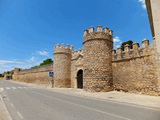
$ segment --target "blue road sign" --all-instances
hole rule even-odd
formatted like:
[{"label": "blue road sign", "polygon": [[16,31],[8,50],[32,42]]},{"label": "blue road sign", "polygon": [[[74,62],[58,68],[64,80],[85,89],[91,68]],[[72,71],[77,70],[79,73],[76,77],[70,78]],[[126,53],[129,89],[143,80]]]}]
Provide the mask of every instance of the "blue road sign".
[{"label": "blue road sign", "polygon": [[49,72],[48,75],[49,73],[49,77],[53,77],[54,76],[54,72]]}]

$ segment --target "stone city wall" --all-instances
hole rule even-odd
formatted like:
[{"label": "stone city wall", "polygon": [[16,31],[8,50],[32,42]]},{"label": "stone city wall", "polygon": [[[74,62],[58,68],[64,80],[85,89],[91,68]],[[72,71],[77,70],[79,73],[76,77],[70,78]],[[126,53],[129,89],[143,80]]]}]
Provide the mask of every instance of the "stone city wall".
[{"label": "stone city wall", "polygon": [[155,54],[156,52],[154,44],[150,45],[149,46],[149,41],[145,39],[145,40],[142,41],[142,48],[141,46],[140,48],[138,43],[133,43],[132,48],[128,45],[125,46],[124,51],[121,50],[121,48],[118,48],[118,51],[113,50],[112,55],[112,63],[113,77],[113,81],[114,89],[129,92],[147,94],[154,95],[158,95],[158,89],[157,82],[158,82],[157,78],[157,74],[156,59],[155,61],[156,57]]},{"label": "stone city wall", "polygon": [[53,64],[48,64],[50,65],[46,65],[30,69],[25,69],[23,70],[19,69],[21,70],[16,70],[13,76],[14,76],[13,79],[13,80],[21,82],[31,83],[42,84],[51,84],[51,82],[52,78],[48,76],[48,72],[52,72],[53,70]]},{"label": "stone city wall", "polygon": [[156,64],[157,62],[156,66],[157,64],[157,69],[158,81],[158,89],[160,92],[160,53],[157,53],[156,56]]}]

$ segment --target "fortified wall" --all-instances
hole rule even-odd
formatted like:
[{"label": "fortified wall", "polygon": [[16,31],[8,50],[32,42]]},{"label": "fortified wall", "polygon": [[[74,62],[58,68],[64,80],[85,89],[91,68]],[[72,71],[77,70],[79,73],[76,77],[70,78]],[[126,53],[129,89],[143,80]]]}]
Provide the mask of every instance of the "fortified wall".
[{"label": "fortified wall", "polygon": [[50,84],[51,80],[48,76],[48,72],[53,71],[54,73],[54,88],[78,88],[86,90],[84,91],[97,92],[105,92],[115,90],[128,92],[145,94],[154,95],[160,95],[160,91],[159,86],[160,81],[158,81],[158,69],[160,69],[157,63],[157,55],[156,48],[155,44],[149,44],[149,40],[146,39],[142,40],[142,45],[140,48],[139,43],[133,43],[132,46],[126,45],[125,46],[123,51],[121,47],[116,50],[113,50],[113,31],[108,28],[102,28],[102,26],[97,26],[96,30],[92,27],[84,31],[84,35],[83,48],[78,50],[74,50],[73,46],[61,44],[55,45],[54,50],[54,65],[48,65],[26,70],[16,69],[14,71],[13,79],[18,81],[30,83]]},{"label": "fortified wall", "polygon": [[12,79],[12,74],[14,73],[13,69],[12,71],[8,71],[3,73],[4,77],[1,77],[0,79],[8,80]]},{"label": "fortified wall", "polygon": [[[126,45],[125,46],[123,51],[121,47],[116,50],[113,50],[113,31],[108,28],[102,28],[102,26],[97,26],[97,29],[91,27],[87,30],[84,31],[84,37],[83,48],[79,50],[74,51],[72,46],[67,45],[65,46],[64,44],[60,45],[56,45],[54,49],[54,62],[57,64],[54,64],[55,70],[54,68],[55,76],[55,88],[59,88],[63,87],[82,88],[86,91],[97,92],[103,92],[115,90],[129,92],[146,94],[155,95],[160,95],[160,91],[158,89],[158,80],[157,78],[158,68],[156,60],[156,46],[153,44],[149,44],[149,40],[146,39],[142,40],[142,47],[139,46],[139,43],[133,43],[132,46]],[[82,71],[80,76],[79,80],[79,72]]]},{"label": "fortified wall", "polygon": [[142,42],[142,47],[140,47],[138,43],[133,43],[132,46],[132,50],[130,45],[125,45],[124,50],[123,52],[120,46],[117,51],[113,50],[112,53],[112,61],[113,79],[113,85],[114,89],[119,90],[127,91],[135,93],[150,94],[158,94],[158,85],[156,61],[155,53],[156,55],[155,45],[153,44],[149,44],[149,40],[145,39]]},{"label": "fortified wall", "polygon": [[22,69],[16,68],[14,69],[13,80],[16,81],[29,83],[44,84],[49,84],[51,83],[51,79],[53,79],[48,76],[48,72],[52,72],[53,70],[53,64],[48,64],[50,65],[46,65],[30,69]]}]

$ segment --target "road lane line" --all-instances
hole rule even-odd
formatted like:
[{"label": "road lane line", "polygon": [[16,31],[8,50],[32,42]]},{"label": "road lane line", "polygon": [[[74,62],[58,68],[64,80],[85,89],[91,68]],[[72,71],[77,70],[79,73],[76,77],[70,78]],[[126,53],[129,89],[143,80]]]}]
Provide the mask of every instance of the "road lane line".
[{"label": "road lane line", "polygon": [[14,89],[18,89],[16,87],[12,87]]},{"label": "road lane line", "polygon": [[7,97],[6,99],[9,101],[10,101]]},{"label": "road lane line", "polygon": [[33,92],[43,96],[47,97],[60,101],[71,104],[77,106],[87,109],[101,113],[109,115],[115,117],[126,120],[131,120],[131,119],[121,116],[110,113],[99,110],[92,108],[91,108],[81,105],[67,101],[59,99],[60,98],[56,98],[42,94],[34,91],[31,92]]},{"label": "road lane line", "polygon": [[15,106],[11,103],[10,103],[13,108]]},{"label": "road lane line", "polygon": [[21,89],[23,88],[21,87],[17,87]]},{"label": "road lane line", "polygon": [[18,116],[22,119],[24,119],[24,118],[18,110],[17,112]]},{"label": "road lane line", "polygon": [[4,88],[0,88],[0,92],[3,92],[4,90]]},{"label": "road lane line", "polygon": [[28,87],[24,87],[22,88],[26,88]]},{"label": "road lane line", "polygon": [[6,87],[6,89],[11,89],[8,87]]}]

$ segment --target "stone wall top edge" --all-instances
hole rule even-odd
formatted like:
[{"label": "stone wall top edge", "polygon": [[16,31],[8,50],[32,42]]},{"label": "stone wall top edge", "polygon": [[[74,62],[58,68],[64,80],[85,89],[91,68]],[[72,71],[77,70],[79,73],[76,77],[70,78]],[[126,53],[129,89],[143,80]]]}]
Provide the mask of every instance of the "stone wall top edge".
[{"label": "stone wall top edge", "polygon": [[145,48],[146,49],[150,49],[151,47],[155,47],[155,45],[153,44],[149,44],[149,40],[147,39],[143,39],[142,42],[142,46],[139,46],[139,43],[135,42],[131,43],[133,44],[131,45],[126,44],[124,47],[124,50],[122,50],[121,46],[116,49],[113,49],[114,52],[115,50],[115,54],[120,50],[122,51],[120,52],[125,52],[127,50],[131,51],[143,49]]},{"label": "stone wall top edge", "polygon": [[112,61],[118,61],[126,59],[132,59],[141,57],[145,57],[146,56],[155,54],[156,51],[155,46],[154,44],[149,44],[149,40],[145,39],[142,41],[142,47],[139,46],[139,43],[133,43],[132,46],[128,45],[126,45],[125,44],[124,49],[123,51],[121,47],[117,48],[117,51],[113,49],[112,52]]},{"label": "stone wall top edge", "polygon": [[114,32],[107,27],[102,28],[102,26],[97,26],[96,29],[96,31],[94,27],[90,27],[89,29],[85,30],[84,31],[84,35],[89,34],[87,33],[100,32],[109,33],[111,36],[112,34]]},{"label": "stone wall top edge", "polygon": [[71,59],[72,61],[77,59],[80,55],[83,56],[83,49],[79,49],[77,50],[72,52],[72,58]]},{"label": "stone wall top edge", "polygon": [[83,51],[83,49],[77,49],[79,50],[72,51],[72,55],[82,53]]},{"label": "stone wall top edge", "polygon": [[152,55],[143,55],[141,56],[133,57],[122,59],[116,60],[112,60],[112,63],[121,62],[123,62],[136,59],[141,58],[148,57]]},{"label": "stone wall top edge", "polygon": [[22,69],[17,73],[20,74],[24,74],[25,72],[25,74],[39,72],[52,71],[53,71],[53,64],[47,64],[49,65],[45,65],[34,68],[30,69]]},{"label": "stone wall top edge", "polygon": [[74,46],[72,46],[68,44],[65,44],[61,43],[63,44],[58,44],[54,46],[54,49],[63,49],[74,50]]},{"label": "stone wall top edge", "polygon": [[53,70],[46,70],[44,71],[36,71],[24,72],[19,72],[18,75],[23,75],[27,74],[38,73],[49,72],[53,72]]}]

